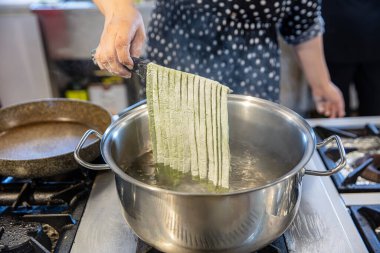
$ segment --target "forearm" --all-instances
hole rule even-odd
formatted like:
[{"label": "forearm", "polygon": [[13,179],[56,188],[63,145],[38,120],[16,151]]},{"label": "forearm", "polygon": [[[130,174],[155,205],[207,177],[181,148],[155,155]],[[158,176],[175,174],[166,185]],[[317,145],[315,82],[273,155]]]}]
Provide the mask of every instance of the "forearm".
[{"label": "forearm", "polygon": [[322,36],[319,36],[298,45],[294,46],[295,52],[302,69],[309,84],[313,90],[320,90],[330,83],[330,78],[324,56]]},{"label": "forearm", "polygon": [[339,89],[331,82],[329,72],[324,57],[322,36],[317,36],[317,37],[298,45],[294,47],[298,59],[308,82],[312,89],[313,98],[318,112],[332,118],[339,117],[343,117],[345,113],[344,110],[344,102],[343,97]]},{"label": "forearm", "polygon": [[132,0],[93,0],[93,1],[97,6],[103,15],[108,16],[112,16],[116,12],[127,13],[123,11],[125,11],[129,8],[134,5],[134,1]]}]

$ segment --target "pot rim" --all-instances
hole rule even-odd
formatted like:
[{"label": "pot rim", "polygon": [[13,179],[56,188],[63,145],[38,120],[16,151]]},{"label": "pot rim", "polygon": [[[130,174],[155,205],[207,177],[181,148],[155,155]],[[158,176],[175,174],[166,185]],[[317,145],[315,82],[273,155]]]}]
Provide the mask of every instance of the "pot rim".
[{"label": "pot rim", "polygon": [[175,191],[157,187],[144,183],[130,176],[119,167],[112,157],[109,144],[112,140],[112,132],[116,129],[123,127],[124,120],[130,120],[144,112],[146,112],[146,103],[131,110],[129,114],[124,115],[111,124],[105,132],[102,138],[100,146],[102,156],[113,172],[124,180],[144,189],[155,192],[164,193],[175,195],[187,196],[191,197],[196,196],[231,196],[256,191],[270,187],[288,179],[292,177],[305,167],[311,158],[316,148],[316,137],[314,132],[310,125],[300,115],[286,107],[270,101],[259,98],[244,95],[230,94],[228,96],[228,100],[237,101],[245,101],[248,103],[253,102],[258,104],[261,106],[270,107],[289,119],[299,127],[305,135],[307,139],[307,143],[303,157],[293,169],[275,180],[271,182],[261,186],[223,193],[194,193]]}]

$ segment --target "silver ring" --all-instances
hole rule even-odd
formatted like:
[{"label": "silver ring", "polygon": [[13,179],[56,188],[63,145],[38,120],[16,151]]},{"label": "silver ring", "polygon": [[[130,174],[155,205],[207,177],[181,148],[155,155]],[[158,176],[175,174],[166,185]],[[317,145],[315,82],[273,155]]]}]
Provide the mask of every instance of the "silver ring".
[{"label": "silver ring", "polygon": [[319,97],[314,99],[315,103],[326,102],[327,100],[326,99],[322,97]]}]

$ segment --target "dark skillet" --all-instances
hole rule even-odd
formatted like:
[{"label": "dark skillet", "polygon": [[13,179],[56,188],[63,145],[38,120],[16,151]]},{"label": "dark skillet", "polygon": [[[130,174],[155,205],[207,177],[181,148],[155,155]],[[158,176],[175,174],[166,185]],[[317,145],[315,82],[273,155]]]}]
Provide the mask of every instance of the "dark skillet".
[{"label": "dark skillet", "polygon": [[[102,107],[86,102],[76,100],[60,99],[45,99],[16,105],[0,109],[0,175],[26,178],[47,177],[61,174],[78,168],[78,164],[75,160],[73,154],[76,145],[85,131],[90,128],[94,128],[101,132],[105,131],[112,121],[110,113]],[[94,138],[85,143],[85,148],[81,150],[81,155],[90,161],[99,156],[99,141]]]}]

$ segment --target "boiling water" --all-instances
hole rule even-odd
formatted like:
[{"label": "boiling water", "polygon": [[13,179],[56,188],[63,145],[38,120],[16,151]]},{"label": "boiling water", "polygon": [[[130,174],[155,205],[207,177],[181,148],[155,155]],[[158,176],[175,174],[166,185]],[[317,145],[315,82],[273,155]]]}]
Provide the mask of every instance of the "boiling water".
[{"label": "boiling water", "polygon": [[182,173],[162,164],[155,164],[152,152],[148,152],[139,157],[129,166],[124,166],[126,173],[132,177],[144,183],[161,188],[180,192],[199,193],[217,193],[230,192],[262,186],[273,181],[286,173],[290,169],[289,165],[277,156],[273,154],[269,154],[239,142],[239,149],[234,148],[235,152],[231,153],[230,185],[229,189],[217,187],[205,179],[200,180],[199,177],[192,177],[190,173]]}]

